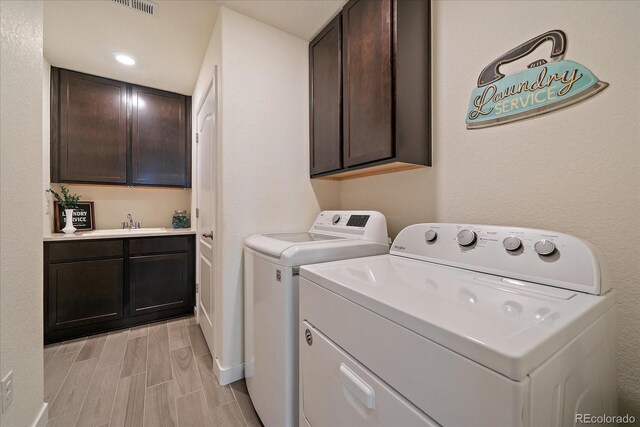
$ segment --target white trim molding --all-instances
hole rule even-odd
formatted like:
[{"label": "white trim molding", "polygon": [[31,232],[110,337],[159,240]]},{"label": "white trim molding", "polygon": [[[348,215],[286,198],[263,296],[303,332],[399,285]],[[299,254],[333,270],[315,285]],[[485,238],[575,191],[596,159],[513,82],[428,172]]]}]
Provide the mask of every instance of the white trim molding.
[{"label": "white trim molding", "polygon": [[32,427],[46,427],[46,426],[48,422],[48,403],[44,401],[40,411],[34,420]]},{"label": "white trim molding", "polygon": [[240,364],[229,367],[221,367],[219,359],[216,358],[213,366],[214,372],[219,380],[220,385],[226,385],[244,378],[244,363],[240,363]]}]

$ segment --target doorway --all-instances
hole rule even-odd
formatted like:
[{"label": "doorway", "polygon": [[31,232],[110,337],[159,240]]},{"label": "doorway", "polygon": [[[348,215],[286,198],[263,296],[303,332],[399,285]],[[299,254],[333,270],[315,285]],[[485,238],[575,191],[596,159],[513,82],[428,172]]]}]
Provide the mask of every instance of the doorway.
[{"label": "doorway", "polygon": [[217,128],[216,124],[217,72],[216,67],[213,79],[197,114],[197,132],[196,136],[197,154],[197,208],[196,215],[197,219],[198,251],[198,293],[197,298],[198,320],[211,354],[215,360],[217,353],[217,317],[216,306],[217,288],[216,284],[217,268],[216,262],[217,238],[216,222],[217,214]]}]

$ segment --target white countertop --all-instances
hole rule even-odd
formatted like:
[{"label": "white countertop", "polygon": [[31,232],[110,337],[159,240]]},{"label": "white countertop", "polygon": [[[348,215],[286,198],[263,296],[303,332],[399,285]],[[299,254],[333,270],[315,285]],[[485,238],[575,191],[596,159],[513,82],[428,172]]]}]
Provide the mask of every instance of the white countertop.
[{"label": "white countertop", "polygon": [[147,237],[183,235],[190,235],[196,233],[196,229],[192,228],[183,229],[161,228],[142,228],[140,229],[120,229],[98,230],[79,232],[72,234],[57,233],[43,236],[43,241],[62,241],[99,239],[122,238]]}]

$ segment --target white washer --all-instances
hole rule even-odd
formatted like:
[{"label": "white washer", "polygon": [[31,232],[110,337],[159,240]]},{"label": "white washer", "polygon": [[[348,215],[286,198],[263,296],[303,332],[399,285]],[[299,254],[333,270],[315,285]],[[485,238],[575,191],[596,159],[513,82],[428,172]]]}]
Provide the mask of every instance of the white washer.
[{"label": "white washer", "polygon": [[300,265],[388,253],[389,243],[385,218],[381,213],[372,211],[325,211],[320,213],[308,232],[253,235],[245,240],[245,376],[248,390],[255,408],[265,426],[278,427],[298,425],[298,273]]},{"label": "white washer", "polygon": [[300,288],[300,425],[325,426],[441,425],[446,426],[576,426],[575,414],[616,415],[614,296],[603,263],[592,246],[576,237],[549,231],[509,227],[447,224],[418,224],[405,228],[393,242],[390,254],[301,267]]}]

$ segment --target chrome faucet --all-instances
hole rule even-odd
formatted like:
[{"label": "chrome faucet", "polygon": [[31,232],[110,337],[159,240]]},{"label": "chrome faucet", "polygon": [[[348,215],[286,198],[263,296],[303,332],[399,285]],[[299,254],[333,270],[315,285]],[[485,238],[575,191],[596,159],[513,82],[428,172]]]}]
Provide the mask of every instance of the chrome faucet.
[{"label": "chrome faucet", "polygon": [[138,221],[134,221],[130,212],[127,216],[128,222],[122,222],[122,228],[125,229],[140,229],[142,224]]}]

